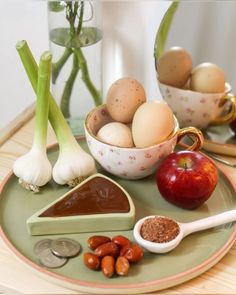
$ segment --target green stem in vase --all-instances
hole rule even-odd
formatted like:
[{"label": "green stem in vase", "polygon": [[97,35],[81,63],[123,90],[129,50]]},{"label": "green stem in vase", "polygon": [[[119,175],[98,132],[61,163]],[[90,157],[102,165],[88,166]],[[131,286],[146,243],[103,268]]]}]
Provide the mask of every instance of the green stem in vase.
[{"label": "green stem in vase", "polygon": [[81,4],[79,19],[79,21],[77,29],[77,36],[79,36],[81,32],[83,20],[84,8],[84,1],[82,1]]},{"label": "green stem in vase", "polygon": [[[71,95],[76,78],[79,70],[78,63],[76,56],[74,54],[72,69],[68,79],[67,80],[65,84],[61,98],[60,105],[61,110],[64,116],[64,117],[69,118],[70,116],[70,101]],[[74,4],[74,6],[72,2],[68,2],[66,8],[66,18],[68,21],[70,25],[70,34],[71,42],[75,37],[75,32],[76,34],[75,26],[75,22],[79,6],[77,0]],[[73,52],[72,48],[70,48],[71,52]]]},{"label": "green stem in vase", "polygon": [[73,8],[73,4],[70,0],[68,3],[67,1],[66,10],[66,18],[68,21],[70,25],[70,32],[71,38],[72,40],[75,34],[75,27],[74,25],[77,14],[78,6],[78,2],[75,2],[74,9]]},{"label": "green stem in vase", "polygon": [[52,83],[55,84],[58,77],[62,68],[67,61],[70,56],[72,53],[73,52],[71,48],[65,48],[65,49],[62,55],[58,60],[58,61],[52,64]]},{"label": "green stem in vase", "polygon": [[76,48],[75,51],[77,55],[79,63],[79,66],[81,70],[82,77],[81,77],[88,89],[93,98],[94,102],[95,105],[97,106],[101,104],[102,104],[102,100],[100,92],[98,91],[92,82],[90,78],[89,71],[88,72],[87,62],[85,58],[81,49],[82,48]]},{"label": "green stem in vase", "polygon": [[73,64],[71,72],[67,81],[66,82],[61,99],[60,106],[62,112],[64,116],[64,117],[69,118],[70,116],[70,111],[69,106],[70,108],[70,102],[71,94],[73,89],[74,83],[76,79],[79,69],[78,61],[77,57],[74,52],[73,60]]},{"label": "green stem in vase", "polygon": [[[80,47],[75,49],[78,59],[80,68],[82,73],[82,77],[81,77],[88,89],[93,98],[95,106],[96,105],[97,106],[101,104],[102,103],[101,98],[100,92],[98,91],[92,82],[90,78],[89,71],[88,72],[87,62],[84,56],[81,48]],[[82,28],[84,12],[84,1],[81,1],[79,20],[79,21],[76,33],[77,33],[77,36],[79,36],[81,32]]]},{"label": "green stem in vase", "polygon": [[[89,71],[88,72],[87,62],[84,56],[81,48],[76,48],[75,51],[77,55],[81,71],[82,77],[81,77],[87,87],[88,90],[92,96],[95,105],[97,106],[101,104],[102,102],[101,95],[92,82],[90,78]],[[81,1],[80,13],[79,17],[79,21],[77,29],[77,35],[79,36],[81,32],[82,28],[84,11],[84,1]]]},{"label": "green stem in vase", "polygon": [[[74,48],[67,48],[62,56],[54,66],[53,64],[53,82],[54,84],[59,74],[61,69],[66,62],[72,52],[74,51],[74,56],[72,69],[68,79],[66,82],[61,98],[60,107],[64,115],[67,119],[70,115],[69,107],[70,105],[70,100],[74,84],[79,70],[81,70],[81,77],[93,99],[95,105],[97,106],[102,103],[101,93],[97,90],[95,86],[92,82],[89,73],[88,69],[87,62],[80,46],[80,35],[82,31],[83,25],[84,11],[85,1],[77,1],[73,2],[71,1],[66,3],[66,18],[69,23],[70,29],[70,34],[71,44],[75,44]],[[76,19],[78,16],[78,23],[76,26]]]}]

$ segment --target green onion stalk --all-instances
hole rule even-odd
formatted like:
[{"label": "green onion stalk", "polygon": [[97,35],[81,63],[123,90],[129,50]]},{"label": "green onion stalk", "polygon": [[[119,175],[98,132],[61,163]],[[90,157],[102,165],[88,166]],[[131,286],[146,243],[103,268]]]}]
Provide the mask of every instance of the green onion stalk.
[{"label": "green onion stalk", "polygon": [[24,155],[20,157],[14,162],[13,169],[14,174],[19,178],[19,183],[25,188],[34,192],[39,192],[39,188],[47,183],[51,179],[52,173],[52,166],[50,162],[47,157],[46,151],[47,129],[48,125],[49,99],[50,86],[51,72],[51,66],[52,56],[50,52],[46,52],[42,54],[40,59],[39,68],[36,79],[35,91],[37,95],[36,112],[35,125],[34,138],[32,146],[29,152]]},{"label": "green onion stalk", "polygon": [[[84,19],[84,11],[85,1],[80,1],[76,0],[74,1],[67,1],[62,4],[66,7],[61,6],[62,10],[65,10],[66,14],[66,19],[69,23],[69,27],[70,39],[71,47],[66,47],[62,55],[57,62],[53,63],[52,68],[52,82],[55,84],[58,77],[63,67],[66,63],[71,55],[73,55],[73,59],[72,68],[63,90],[60,102],[60,107],[65,118],[70,118],[70,100],[74,84],[76,80],[78,72],[81,72],[81,77],[89,92],[94,102],[95,106],[102,104],[102,100],[100,91],[96,88],[91,79],[88,68],[86,59],[81,48],[80,41],[80,36],[82,31]],[[59,11],[60,4],[54,1],[55,2],[49,2],[49,9],[55,12]],[[90,2],[91,8],[92,10],[92,5]]]},{"label": "green onion stalk", "polygon": [[[50,92],[48,97],[49,103],[49,120],[58,140],[59,148],[59,156],[53,168],[52,174],[54,181],[60,184],[67,184],[73,187],[89,176],[96,172],[95,162],[91,155],[85,152],[80,146],[76,140],[60,109],[54,99]],[[16,48],[34,91],[37,92],[38,84],[38,66],[26,41],[24,40],[17,43]],[[44,118],[45,122],[46,118]]]}]

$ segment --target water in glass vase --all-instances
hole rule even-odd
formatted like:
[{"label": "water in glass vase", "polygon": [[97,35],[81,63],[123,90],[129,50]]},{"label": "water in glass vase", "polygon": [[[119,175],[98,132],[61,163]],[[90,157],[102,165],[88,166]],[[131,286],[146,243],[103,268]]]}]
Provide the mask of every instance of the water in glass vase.
[{"label": "water in glass vase", "polygon": [[102,103],[102,69],[101,54],[102,32],[100,27],[101,19],[100,5],[99,1],[55,1],[50,3],[56,4],[60,9],[53,10],[49,4],[49,34],[51,50],[53,54],[52,78],[53,84],[52,91],[54,96],[57,100],[64,115],[70,123],[72,129],[75,134],[83,134],[83,120],[87,113],[94,107]]}]

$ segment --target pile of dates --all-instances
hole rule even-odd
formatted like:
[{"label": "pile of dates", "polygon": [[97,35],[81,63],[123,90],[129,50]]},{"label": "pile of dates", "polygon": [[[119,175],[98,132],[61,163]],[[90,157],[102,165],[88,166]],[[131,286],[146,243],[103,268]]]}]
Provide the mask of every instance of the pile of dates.
[{"label": "pile of dates", "polygon": [[89,252],[84,253],[84,264],[89,268],[93,270],[99,270],[101,269],[104,275],[109,278],[116,274],[120,276],[124,276],[128,274],[130,268],[130,264],[139,262],[143,256],[143,251],[141,247],[137,244],[132,243],[127,237],[120,235],[115,236],[111,238],[104,236],[95,235],[90,237],[87,242],[89,248],[94,251],[93,253]]}]

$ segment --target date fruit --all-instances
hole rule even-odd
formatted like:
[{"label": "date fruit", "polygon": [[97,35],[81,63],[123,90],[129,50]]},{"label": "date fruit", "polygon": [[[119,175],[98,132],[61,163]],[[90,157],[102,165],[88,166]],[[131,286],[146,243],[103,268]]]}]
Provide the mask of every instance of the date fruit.
[{"label": "date fruit", "polygon": [[101,245],[96,248],[94,253],[98,256],[101,257],[107,256],[107,255],[111,256],[116,257],[119,255],[119,247],[113,242],[108,242]]},{"label": "date fruit", "polygon": [[133,245],[127,245],[121,249],[120,255],[125,257],[128,261],[134,263],[138,262],[142,259],[143,255],[143,251],[141,247],[140,246],[136,244],[131,244]]},{"label": "date fruit", "polygon": [[111,240],[109,237],[105,236],[97,235],[93,235],[95,236],[91,236],[87,241],[88,247],[93,250],[94,250],[99,246],[102,244],[112,241]]},{"label": "date fruit", "polygon": [[122,248],[127,245],[130,245],[131,243],[131,241],[127,238],[121,235],[116,235],[118,236],[114,236],[112,239],[112,243],[113,242],[121,248]]},{"label": "date fruit", "polygon": [[119,276],[124,276],[128,275],[131,263],[135,263],[140,261],[143,256],[143,251],[141,247],[137,244],[133,244],[127,237],[121,235],[117,235],[111,238],[106,236],[98,235],[94,235],[87,240],[87,244],[90,249],[94,250],[94,253],[88,252],[84,254],[84,264],[89,268],[93,270],[101,269],[104,275],[108,278],[112,277],[115,274]]},{"label": "date fruit", "polygon": [[85,254],[84,252],[83,260],[85,265],[89,268],[93,270],[98,270],[100,267],[100,259],[101,261],[100,257],[99,257],[93,253],[86,252]]},{"label": "date fruit", "polygon": [[112,256],[104,256],[101,261],[101,269],[104,275],[109,278],[109,277],[113,276],[113,275],[115,271],[115,258]]},{"label": "date fruit", "polygon": [[116,261],[115,267],[116,271],[117,274],[121,276],[124,276],[128,274],[130,266],[129,262],[125,257],[121,256],[119,256]]}]

